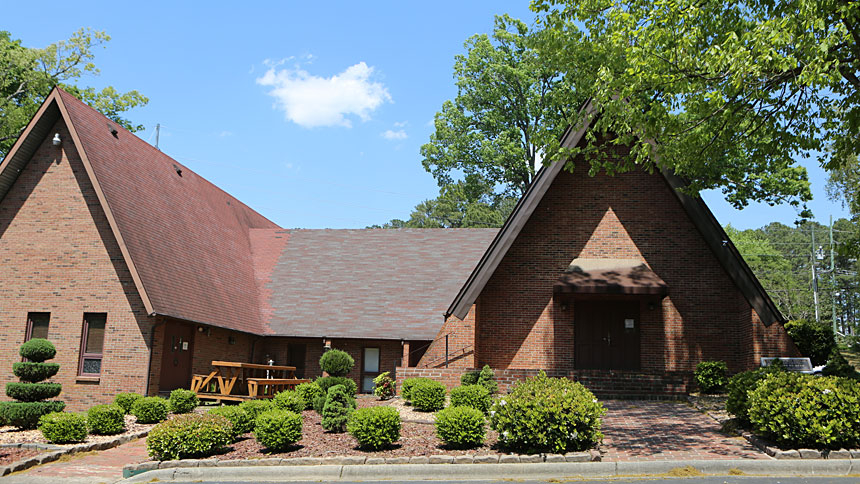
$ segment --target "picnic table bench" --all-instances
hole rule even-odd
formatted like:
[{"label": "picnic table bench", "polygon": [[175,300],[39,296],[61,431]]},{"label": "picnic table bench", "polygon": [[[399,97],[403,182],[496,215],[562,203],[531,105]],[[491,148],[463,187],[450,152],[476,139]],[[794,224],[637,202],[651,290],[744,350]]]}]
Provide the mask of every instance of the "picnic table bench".
[{"label": "picnic table bench", "polygon": [[241,401],[253,399],[271,398],[280,391],[294,389],[296,385],[311,381],[306,379],[295,378],[295,366],[268,365],[214,360],[211,365],[215,368],[207,375],[192,375],[191,389],[202,399]]}]

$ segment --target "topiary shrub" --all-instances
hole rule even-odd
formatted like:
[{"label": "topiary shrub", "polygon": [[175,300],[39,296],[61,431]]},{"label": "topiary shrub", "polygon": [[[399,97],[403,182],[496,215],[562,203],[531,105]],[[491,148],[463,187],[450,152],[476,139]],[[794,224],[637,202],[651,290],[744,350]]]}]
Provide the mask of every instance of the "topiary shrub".
[{"label": "topiary shrub", "polygon": [[[484,414],[480,410],[467,406],[452,406],[437,412],[435,425],[437,437],[452,448],[463,449],[473,448],[483,445],[486,435]],[[477,385],[468,385],[460,388],[478,387],[486,391],[484,387]]]},{"label": "topiary shrub", "polygon": [[233,442],[240,436],[253,431],[255,422],[250,417],[247,412],[237,405],[225,406],[227,405],[213,408],[208,411],[209,414],[218,415],[225,418],[231,422],[233,434]]},{"label": "topiary shrub", "polygon": [[475,370],[467,372],[461,375],[461,386],[478,385],[484,386],[491,394],[495,394],[498,390],[497,382],[494,379],[494,373],[489,365],[485,365],[481,370]]},{"label": "topiary shrub", "polygon": [[341,433],[345,431],[348,419],[353,410],[353,406],[349,396],[342,385],[335,385],[329,389],[324,407],[323,406],[321,425],[325,430],[336,433]]},{"label": "topiary shrub", "polygon": [[347,430],[356,440],[360,447],[373,450],[378,450],[400,439],[401,422],[400,415],[396,408],[385,406],[377,406],[359,409],[353,412],[347,423]]},{"label": "topiary shrub", "polygon": [[393,397],[395,393],[395,381],[390,376],[390,372],[384,372],[373,378],[374,386],[373,393],[382,400],[387,400]]},{"label": "topiary shrub", "polygon": [[602,438],[600,427],[605,410],[592,393],[579,383],[565,378],[548,378],[542,370],[538,376],[526,379],[515,386],[509,394],[495,401],[490,412],[492,427],[499,432],[499,442],[506,448],[528,453],[545,452],[562,453],[588,449]]},{"label": "topiary shrub", "polygon": [[406,400],[411,402],[411,391],[414,386],[419,383],[423,381],[434,381],[428,378],[419,377],[417,378],[408,378],[404,380],[401,386],[401,397]]},{"label": "topiary shrub", "polygon": [[319,395],[314,398],[313,409],[317,414],[322,415],[325,404],[327,397],[324,393],[323,395]]},{"label": "topiary shrub", "polygon": [[258,416],[262,413],[273,410],[275,408],[273,402],[270,400],[249,400],[241,403],[239,407],[246,412],[251,420],[255,421]]},{"label": "topiary shrub", "polygon": [[130,414],[133,406],[136,401],[137,401],[144,397],[142,395],[130,392],[125,392],[123,393],[118,393],[115,397],[113,403],[120,406],[126,414]]},{"label": "topiary shrub", "polygon": [[749,392],[749,417],[756,433],[774,440],[781,446],[813,448],[857,448],[860,444],[860,383],[853,380],[835,377],[821,377],[785,372],[767,374],[756,388]]},{"label": "topiary shrub", "polygon": [[326,372],[329,376],[338,377],[346,376],[354,367],[354,360],[349,354],[341,350],[333,349],[324,353],[321,357],[319,362],[322,370]]},{"label": "topiary shrub", "polygon": [[182,414],[190,412],[199,405],[199,400],[195,392],[185,389],[177,389],[170,392],[169,400],[170,412],[177,414]]},{"label": "topiary shrub", "polygon": [[81,442],[85,440],[88,434],[87,419],[84,415],[75,413],[57,412],[53,412],[42,416],[39,420],[38,427],[42,434],[48,442],[58,444]]},{"label": "topiary shrub", "polygon": [[301,415],[293,412],[282,410],[270,410],[259,415],[256,420],[254,434],[258,441],[269,450],[274,451],[282,451],[286,450],[293,444],[302,438],[302,419]]},{"label": "topiary shrub", "polygon": [[18,401],[0,403],[0,422],[23,429],[31,429],[36,427],[41,417],[49,413],[62,411],[65,407],[65,403],[60,401],[42,401],[57,396],[61,391],[61,385],[57,383],[44,383],[40,381],[56,374],[59,368],[57,364],[43,362],[54,357],[56,353],[56,349],[48,340],[40,338],[34,338],[21,345],[19,351],[20,355],[31,361],[13,363],[13,372],[23,381],[19,382],[7,382],[6,387],[6,395]]},{"label": "topiary shrub", "polygon": [[485,386],[475,384],[457,387],[453,388],[450,393],[450,407],[470,407],[478,410],[483,414],[487,414],[492,404],[492,398],[489,391]]},{"label": "topiary shrub", "polygon": [[89,427],[90,433],[97,435],[113,435],[123,432],[125,428],[124,418],[125,414],[124,410],[119,405],[111,404],[109,405],[97,405],[89,409],[87,413],[87,422]]},{"label": "topiary shrub", "polygon": [[428,412],[432,412],[443,409],[445,405],[446,388],[442,383],[430,379],[414,383],[410,391],[411,401],[416,410]]},{"label": "topiary shrub", "polygon": [[357,385],[355,381],[347,377],[336,377],[331,376],[327,377],[320,377],[314,382],[320,387],[324,394],[327,394],[330,388],[336,385],[343,385],[350,396],[354,397],[357,392]]},{"label": "topiary shrub", "polygon": [[232,442],[234,433],[231,422],[223,416],[210,414],[186,414],[177,416],[167,421],[156,425],[150,432],[146,441],[148,454],[155,460],[171,460],[203,457],[211,455]]},{"label": "topiary shrub", "polygon": [[321,395],[324,399],[325,393],[320,386],[313,382],[298,384],[295,390],[304,400],[305,404],[304,409],[309,410],[314,408],[314,399]]},{"label": "topiary shrub", "polygon": [[139,399],[133,404],[131,413],[136,417],[137,423],[146,424],[157,423],[165,420],[168,414],[169,404],[165,399],[158,397],[144,397]]},{"label": "topiary shrub", "polygon": [[276,394],[275,395],[272,400],[275,408],[301,414],[306,404],[304,398],[296,391],[283,391]]},{"label": "topiary shrub", "polygon": [[728,382],[727,373],[727,364],[723,361],[704,361],[697,364],[694,375],[700,391],[706,394],[720,393],[724,391]]},{"label": "topiary shrub", "polygon": [[788,321],[784,326],[786,331],[802,354],[810,358],[812,365],[816,366],[825,364],[833,351],[837,346],[835,338],[832,329],[828,326],[817,323],[813,321],[803,320]]}]

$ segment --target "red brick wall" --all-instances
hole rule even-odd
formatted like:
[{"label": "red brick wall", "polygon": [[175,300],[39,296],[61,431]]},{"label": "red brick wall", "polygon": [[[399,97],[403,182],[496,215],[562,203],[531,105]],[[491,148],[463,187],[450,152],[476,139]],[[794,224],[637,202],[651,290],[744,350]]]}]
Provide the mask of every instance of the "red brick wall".
[{"label": "red brick wall", "polygon": [[[95,404],[108,402],[120,391],[144,392],[147,373],[148,344],[152,323],[145,310],[109,225],[69,134],[62,122],[58,122],[0,204],[0,350],[0,374],[3,381],[13,381],[12,364],[19,360],[18,347],[24,340],[27,313],[33,311],[51,312],[49,338],[57,347],[57,357],[53,360],[62,366],[54,381],[63,384],[63,391],[59,398],[66,401],[70,410],[79,410]],[[101,377],[99,382],[83,382],[76,378],[84,312],[107,312],[107,321]],[[64,141],[61,147],[53,147],[50,140],[57,131]]]},{"label": "red brick wall", "polygon": [[449,316],[421,359],[417,366],[436,368],[445,367],[446,343],[446,334],[448,337],[448,367],[470,368],[475,366],[474,358],[475,350],[474,344],[476,308],[474,304],[465,318],[460,320],[454,316]]}]

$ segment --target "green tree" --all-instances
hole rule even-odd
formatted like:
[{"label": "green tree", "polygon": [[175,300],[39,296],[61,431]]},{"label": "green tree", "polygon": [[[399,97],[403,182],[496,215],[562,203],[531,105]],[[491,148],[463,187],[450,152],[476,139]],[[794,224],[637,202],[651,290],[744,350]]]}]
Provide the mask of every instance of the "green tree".
[{"label": "green tree", "polygon": [[41,49],[24,47],[6,31],[0,31],[0,160],[4,157],[54,86],[60,86],[131,131],[142,130],[143,126],[134,124],[120,115],[128,110],[147,103],[149,99],[134,90],[122,94],[110,86],[98,91],[90,86],[83,88],[70,84],[85,75],[97,75],[99,71],[93,62],[95,48],[109,41],[110,37],[105,32],[82,29],[73,34],[68,40],[60,41]]},{"label": "green tree", "polygon": [[744,206],[751,200],[799,205],[811,198],[806,171],[794,161],[813,154],[828,169],[844,163],[860,151],[860,2],[833,0],[806,0],[727,2],[720,0],[682,0],[671,2],[644,0],[534,0],[533,9],[540,13],[539,49],[545,60],[558,68],[579,93],[592,98],[600,113],[588,149],[593,150],[598,133],[615,133],[615,142],[634,145],[632,155],[623,160],[595,159],[594,164],[612,170],[628,170],[638,165],[650,168],[669,167],[691,180],[691,191],[720,187],[733,205]]},{"label": "green tree", "polygon": [[856,258],[860,255],[860,161],[855,156],[854,163],[846,163],[830,171],[828,182],[826,186],[828,197],[835,201],[841,201],[849,210],[852,216],[850,223],[844,225],[843,230],[847,233],[846,242],[840,248],[840,255]]},{"label": "green tree", "polygon": [[507,197],[520,198],[535,175],[535,165],[541,160],[542,150],[561,135],[566,127],[567,112],[573,105],[573,92],[563,88],[563,77],[539,58],[537,51],[531,46],[533,34],[525,23],[505,15],[496,17],[494,30],[491,36],[484,34],[472,36],[465,42],[466,54],[456,56],[454,71],[458,93],[455,99],[446,101],[435,117],[435,130],[428,143],[421,147],[422,163],[443,189],[458,180],[484,188],[488,185]]}]

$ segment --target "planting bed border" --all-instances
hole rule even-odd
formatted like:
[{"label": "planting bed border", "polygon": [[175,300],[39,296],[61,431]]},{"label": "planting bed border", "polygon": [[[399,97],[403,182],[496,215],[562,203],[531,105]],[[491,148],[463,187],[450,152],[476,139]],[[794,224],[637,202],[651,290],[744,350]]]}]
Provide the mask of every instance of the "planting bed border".
[{"label": "planting bed border", "polygon": [[0,444],[0,448],[44,449],[45,452],[29,458],[23,459],[9,464],[5,466],[0,467],[0,476],[4,476],[14,472],[22,471],[31,467],[52,462],[59,459],[64,455],[86,452],[109,449],[148,435],[149,430],[143,430],[138,432],[126,434],[112,439],[98,442],[86,443],[79,444],[68,447],[57,445],[37,443],[22,443]]}]

